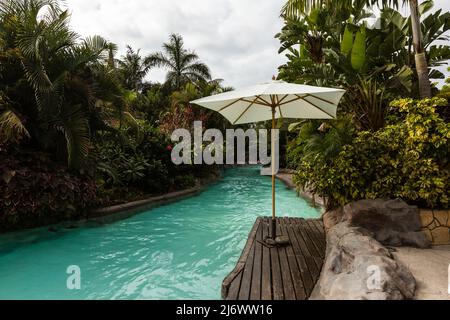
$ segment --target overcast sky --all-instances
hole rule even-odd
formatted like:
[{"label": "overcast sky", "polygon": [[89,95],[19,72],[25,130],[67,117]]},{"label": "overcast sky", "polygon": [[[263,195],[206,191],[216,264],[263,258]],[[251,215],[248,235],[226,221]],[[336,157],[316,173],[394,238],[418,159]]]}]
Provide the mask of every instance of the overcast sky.
[{"label": "overcast sky", "polygon": [[[72,14],[71,22],[75,30],[83,37],[98,34],[117,44],[119,48],[119,55],[123,54],[127,43],[136,49],[141,48],[142,54],[148,54],[161,49],[161,44],[167,40],[170,33],[179,33],[184,37],[186,48],[193,49],[211,69],[213,78],[224,78],[226,85],[237,87],[268,81],[277,73],[277,67],[285,62],[284,54],[278,55],[279,41],[273,37],[282,28],[282,21],[279,17],[279,11],[286,0],[67,0],[66,3]],[[163,81],[165,72],[161,70],[151,70],[147,78],[152,81]],[[450,0],[435,0],[435,8],[443,8],[450,12]],[[405,14],[407,9],[401,9]]]}]

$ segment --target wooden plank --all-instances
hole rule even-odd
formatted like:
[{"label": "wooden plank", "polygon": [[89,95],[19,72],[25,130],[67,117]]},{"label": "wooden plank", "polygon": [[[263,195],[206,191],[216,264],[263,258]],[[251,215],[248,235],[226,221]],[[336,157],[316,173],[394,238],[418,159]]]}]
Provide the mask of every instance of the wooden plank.
[{"label": "wooden plank", "polygon": [[262,243],[263,237],[263,228],[261,223],[256,233],[256,242],[254,242],[254,261],[252,278],[250,294],[250,300],[261,300],[261,288],[262,266],[262,255],[263,247]]},{"label": "wooden plank", "polygon": [[249,300],[250,298],[250,292],[252,279],[252,275],[253,271],[255,246],[253,242],[252,248],[251,246],[250,252],[247,258],[244,269],[242,273],[242,278],[239,293],[238,299],[241,300]]},{"label": "wooden plank", "polygon": [[[295,235],[299,241],[300,246],[303,253],[303,257],[305,261],[310,274],[311,274],[311,277],[313,285],[318,277],[319,277],[320,271],[322,268],[322,263],[321,265],[322,258],[308,254],[307,251],[305,241],[305,240],[301,238],[303,237],[299,231],[298,227],[296,228],[297,232],[293,234],[295,234]],[[311,241],[308,239],[306,239],[306,243],[308,243]],[[303,240],[303,244],[301,244],[302,242]],[[318,259],[319,261],[316,260]]]},{"label": "wooden plank", "polygon": [[[295,300],[295,293],[293,285],[288,262],[285,247],[281,246],[282,247],[277,247],[278,255],[279,255],[280,269],[283,287],[284,299],[287,300]],[[281,222],[282,218],[277,218],[276,229],[278,235],[286,235],[281,228]]]},{"label": "wooden plank", "polygon": [[310,256],[313,256],[320,257],[320,253],[319,252],[312,242],[314,241],[312,240],[310,235],[307,231],[305,227],[306,223],[305,224],[304,219],[295,219],[294,221],[297,226],[299,227],[295,228],[302,237],[304,244],[308,251]]},{"label": "wooden plank", "polygon": [[234,279],[231,283],[228,290],[226,298],[226,300],[237,300],[238,298],[241,280],[242,276],[242,272],[240,272]]},{"label": "wooden plank", "polygon": [[[304,283],[298,263],[294,252],[293,247],[292,241],[290,238],[291,244],[286,247],[286,252],[288,260],[296,296],[296,299],[301,300],[306,299],[306,292],[304,287]],[[282,229],[285,229],[285,233],[289,235],[289,231],[288,228],[292,228],[287,217],[281,222]]]},{"label": "wooden plank", "polygon": [[277,218],[276,226],[278,235],[285,235],[289,237],[291,243],[285,246],[270,247],[263,243],[264,238],[270,234],[271,217],[264,217],[256,220],[243,251],[233,271],[224,279],[222,289],[222,296],[227,299],[252,300],[306,299],[310,294],[319,276],[326,247],[325,235],[322,222],[318,220],[307,220],[296,218]]},{"label": "wooden plank", "polygon": [[318,245],[320,250],[325,251],[325,247],[324,236],[323,232],[319,232],[319,230],[316,226],[315,224],[315,220],[311,219],[304,220],[307,225],[311,233],[315,239],[316,240],[316,244]]},{"label": "wooden plank", "polygon": [[[285,247],[279,247],[278,250],[280,258],[281,276],[283,280],[283,284],[284,298],[286,300],[296,300],[294,285],[294,281],[291,275],[291,268],[289,264],[287,253],[287,249],[288,247],[292,249],[292,245],[289,245]],[[283,226],[284,218],[280,218],[278,221],[278,227],[280,234],[286,235],[288,236],[287,230]],[[297,268],[297,263],[293,267]]]},{"label": "wooden plank", "polygon": [[311,226],[309,222],[305,220],[301,220],[300,223],[303,227],[303,229],[311,241],[310,242],[315,249],[317,253],[316,257],[318,257],[323,258],[325,253],[325,248],[321,242],[317,234],[317,230],[316,228]]},{"label": "wooden plank", "polygon": [[[271,300],[272,298],[271,264],[270,249],[266,246],[262,246],[262,264],[261,287],[261,300]],[[266,218],[261,224],[263,241],[269,234],[269,226]]]},{"label": "wooden plank", "polygon": [[[314,262],[313,256],[320,256],[316,248],[312,245],[310,240],[300,222],[301,219],[293,219],[293,226],[294,236],[298,241],[299,246],[301,251],[307,262],[311,261]],[[314,263],[313,265],[308,265],[308,267],[311,271],[316,272],[317,270]]]},{"label": "wooden plank", "polygon": [[320,253],[314,244],[312,238],[306,230],[305,225],[302,220],[305,219],[297,219],[293,221],[297,224],[296,232],[297,230],[296,235],[299,240],[304,245],[301,245],[302,249],[309,252],[309,254],[305,254],[305,259],[311,271],[311,275],[314,281],[319,275],[322,267],[322,258]]},{"label": "wooden plank", "polygon": [[239,259],[235,267],[224,279],[222,283],[221,294],[222,298],[225,299],[227,298],[229,288],[231,284],[235,279],[243,270],[249,253],[252,245],[255,238],[254,236],[261,222],[261,218],[259,216],[255,222],[249,234],[248,239],[246,243]]},{"label": "wooden plank", "polygon": [[321,234],[323,238],[324,240],[325,238],[325,231],[323,223],[321,219],[309,219],[309,223],[310,221],[316,228],[320,235]]},{"label": "wooden plank", "polygon": [[[289,221],[290,227],[288,230],[292,246],[300,271],[303,282],[303,287],[304,285],[306,295],[310,294],[313,288],[314,284],[314,278],[310,268],[311,262],[307,262],[306,256],[304,252],[301,248],[302,244],[299,241],[295,234],[296,234],[295,229],[298,227],[290,217]],[[315,263],[311,264],[315,267]]]},{"label": "wooden plank", "polygon": [[322,220],[318,219],[311,219],[308,221],[317,231],[317,235],[320,241],[325,249],[326,251],[326,236]]},{"label": "wooden plank", "polygon": [[277,247],[274,247],[270,248],[271,263],[272,277],[272,281],[273,299],[276,300],[283,300],[284,298],[283,289],[283,285],[280,265],[278,248]]}]

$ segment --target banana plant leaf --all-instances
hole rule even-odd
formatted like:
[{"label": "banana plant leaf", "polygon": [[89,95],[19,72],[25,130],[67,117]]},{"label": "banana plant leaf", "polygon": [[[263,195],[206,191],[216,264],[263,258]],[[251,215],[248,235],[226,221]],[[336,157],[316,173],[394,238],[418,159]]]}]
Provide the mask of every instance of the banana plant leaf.
[{"label": "banana plant leaf", "polygon": [[341,42],[341,53],[347,55],[351,52],[353,45],[353,33],[349,28],[347,25],[344,32],[343,38]]},{"label": "banana plant leaf", "polygon": [[352,49],[351,56],[351,63],[354,70],[359,71],[362,69],[365,63],[366,59],[366,31],[364,26],[362,26],[358,32],[356,34]]}]

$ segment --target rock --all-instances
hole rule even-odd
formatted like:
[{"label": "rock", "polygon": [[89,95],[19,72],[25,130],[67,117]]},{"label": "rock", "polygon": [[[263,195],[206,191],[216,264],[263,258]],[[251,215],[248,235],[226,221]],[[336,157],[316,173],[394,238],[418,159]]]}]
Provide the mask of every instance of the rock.
[{"label": "rock", "polygon": [[373,199],[375,200],[362,200],[350,203],[343,207],[343,212],[342,221],[348,221],[350,225],[364,228],[373,233],[375,239],[386,245],[393,246],[397,246],[408,245],[422,248],[429,247],[431,244],[426,235],[421,232],[422,224],[417,207],[408,205],[403,201],[399,199],[391,200]]},{"label": "rock", "polygon": [[428,226],[433,222],[434,218],[432,211],[433,210],[421,210],[420,215],[421,223],[423,227]]},{"label": "rock", "polygon": [[435,245],[439,245],[443,244],[444,245],[449,243],[450,241],[450,232],[448,228],[446,227],[438,227],[432,230],[431,229],[432,239],[433,237],[433,242]]},{"label": "rock", "polygon": [[422,231],[413,231],[409,232],[404,232],[399,234],[399,237],[401,241],[401,245],[422,248],[426,248],[430,247],[431,242],[429,238],[428,239],[427,234]]},{"label": "rock", "polygon": [[426,236],[429,241],[431,242],[433,241],[431,231],[429,229],[423,228],[422,231]]},{"label": "rock", "polygon": [[411,299],[414,295],[416,284],[414,278],[407,268],[393,258],[390,251],[371,236],[371,232],[363,228],[352,226],[349,221],[340,223],[329,229],[327,236],[327,252],[321,275],[310,299],[355,299],[359,300],[374,299]]},{"label": "rock", "polygon": [[447,221],[448,217],[447,212],[442,210],[437,210],[435,211],[434,212],[434,216],[439,223],[440,226],[445,226],[447,225]]},{"label": "rock", "polygon": [[339,209],[328,211],[326,211],[322,216],[323,223],[324,225],[325,231],[327,231],[331,228],[342,221],[343,212],[342,208],[337,208]]}]

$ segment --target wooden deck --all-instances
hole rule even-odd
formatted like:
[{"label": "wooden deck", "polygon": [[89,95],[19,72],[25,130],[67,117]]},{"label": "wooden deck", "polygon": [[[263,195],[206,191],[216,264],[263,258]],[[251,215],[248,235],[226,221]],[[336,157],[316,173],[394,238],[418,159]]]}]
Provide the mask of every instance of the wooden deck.
[{"label": "wooden deck", "polygon": [[247,242],[234,270],[222,282],[222,298],[230,300],[304,300],[308,298],[319,276],[325,255],[326,241],[322,221],[318,219],[288,218],[277,218],[277,234],[289,235],[290,244],[282,247],[271,247],[264,244],[263,239],[270,233],[270,217],[259,217],[256,221],[249,235]]}]

